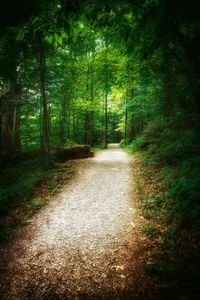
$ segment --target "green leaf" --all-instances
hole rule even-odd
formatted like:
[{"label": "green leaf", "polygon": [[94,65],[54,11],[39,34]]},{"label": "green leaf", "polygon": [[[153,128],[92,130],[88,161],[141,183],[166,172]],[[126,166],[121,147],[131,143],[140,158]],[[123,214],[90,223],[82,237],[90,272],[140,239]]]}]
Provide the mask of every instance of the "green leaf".
[{"label": "green leaf", "polygon": [[20,41],[24,40],[24,39],[26,32],[25,28],[20,29],[17,33],[16,40]]}]

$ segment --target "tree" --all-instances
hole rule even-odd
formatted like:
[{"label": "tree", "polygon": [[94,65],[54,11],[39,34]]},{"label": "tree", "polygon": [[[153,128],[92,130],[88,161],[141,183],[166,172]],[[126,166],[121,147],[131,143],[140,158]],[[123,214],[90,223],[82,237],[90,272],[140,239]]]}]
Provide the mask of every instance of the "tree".
[{"label": "tree", "polygon": [[20,62],[19,57],[20,51],[20,47],[19,43],[15,39],[13,31],[6,31],[1,41],[1,45],[3,46],[2,53],[1,70],[0,70],[2,90],[1,89],[0,108],[1,117],[0,120],[0,128],[1,134],[0,143],[1,153],[2,157],[6,160],[11,156],[20,150],[21,147],[19,130],[20,126],[20,99],[21,95],[20,70]]}]

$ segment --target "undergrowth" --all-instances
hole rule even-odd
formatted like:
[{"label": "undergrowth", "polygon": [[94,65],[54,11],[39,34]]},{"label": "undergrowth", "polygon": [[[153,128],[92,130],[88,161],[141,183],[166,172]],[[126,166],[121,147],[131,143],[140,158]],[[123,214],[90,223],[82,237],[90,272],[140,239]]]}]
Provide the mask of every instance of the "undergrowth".
[{"label": "undergrowth", "polygon": [[200,171],[199,173],[200,164],[199,147],[197,138],[198,133],[194,132],[190,132],[163,130],[155,133],[155,128],[148,131],[140,136],[127,146],[127,150],[135,154],[136,160],[136,165],[137,189],[141,207],[141,211],[146,220],[143,230],[144,232],[152,242],[152,261],[146,265],[147,272],[151,275],[156,285],[161,291],[162,299],[186,297],[186,299],[195,299],[196,295],[200,293],[198,281],[200,273],[200,247],[199,243],[200,231]]},{"label": "undergrowth", "polygon": [[19,161],[14,164],[11,164],[1,171],[0,176],[0,242],[5,240],[12,232],[13,229],[17,226],[25,224],[32,216],[35,213],[49,200],[50,196],[57,193],[64,182],[72,176],[74,172],[70,162],[63,164],[50,164],[44,168],[39,158],[22,161]]},{"label": "undergrowth", "polygon": [[99,144],[92,146],[91,150],[94,152],[97,152],[104,149],[104,146],[102,144]]}]

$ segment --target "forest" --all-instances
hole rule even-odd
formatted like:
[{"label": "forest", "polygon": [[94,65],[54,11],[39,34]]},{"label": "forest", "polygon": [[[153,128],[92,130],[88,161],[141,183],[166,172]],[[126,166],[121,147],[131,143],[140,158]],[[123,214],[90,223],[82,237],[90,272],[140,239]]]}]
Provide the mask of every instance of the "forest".
[{"label": "forest", "polygon": [[[117,143],[134,158],[137,196],[141,213],[145,219],[142,232],[147,237],[151,259],[145,266],[146,273],[151,279],[151,288],[159,291],[158,299],[197,299],[199,292],[200,260],[199,244],[200,238],[200,35],[200,13],[197,1],[193,0],[95,0],[62,0],[3,1],[0,15],[0,239],[3,245],[11,238],[13,229],[21,226],[45,205],[40,197],[31,198],[35,189],[48,180],[51,191],[55,192],[68,176],[74,176],[71,164],[67,174],[62,174],[62,167],[57,167],[56,154],[66,147],[72,147],[78,145],[89,145],[94,152],[105,149],[112,143]],[[143,296],[129,299],[150,299],[145,291]]]}]

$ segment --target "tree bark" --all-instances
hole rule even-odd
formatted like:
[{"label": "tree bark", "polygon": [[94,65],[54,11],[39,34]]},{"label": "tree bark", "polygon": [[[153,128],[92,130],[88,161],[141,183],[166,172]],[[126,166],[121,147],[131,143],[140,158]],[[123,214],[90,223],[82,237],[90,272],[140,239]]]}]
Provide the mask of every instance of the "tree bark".
[{"label": "tree bark", "polygon": [[104,132],[104,148],[107,149],[108,139],[108,101],[107,88],[105,89],[104,108],[104,125],[105,123]]},{"label": "tree bark", "polygon": [[104,129],[104,148],[107,149],[108,139],[108,77],[107,70],[108,66],[107,47],[107,38],[105,38],[105,79],[104,96]]},{"label": "tree bark", "polygon": [[66,125],[67,116],[66,114],[67,100],[65,96],[64,96],[61,108],[60,117],[60,145],[63,146],[64,146],[64,145],[66,141],[66,131],[65,133]]},{"label": "tree bark", "polygon": [[13,156],[13,155],[21,150],[20,133],[20,106],[21,86],[18,81],[17,61],[16,50],[16,45],[14,40],[8,38],[7,45],[11,50],[8,57],[8,65],[9,69],[5,77],[4,87],[2,90],[0,97],[0,148],[1,156],[6,160]]},{"label": "tree bark", "polygon": [[50,139],[49,118],[49,109],[47,96],[46,91],[46,66],[45,51],[43,43],[41,39],[39,39],[38,58],[39,73],[40,83],[41,104],[41,119],[42,117],[41,124],[41,148],[42,156],[43,156],[50,153]]},{"label": "tree bark", "polygon": [[89,114],[87,109],[85,112],[85,131],[84,142],[85,144],[89,144]]},{"label": "tree bark", "polygon": [[127,97],[128,91],[125,96],[125,114],[124,127],[125,125],[124,130],[124,137],[125,147],[127,144],[127,124],[128,118],[127,103]]}]

